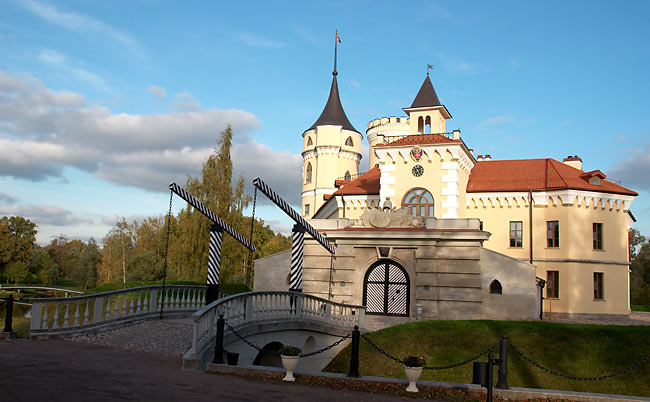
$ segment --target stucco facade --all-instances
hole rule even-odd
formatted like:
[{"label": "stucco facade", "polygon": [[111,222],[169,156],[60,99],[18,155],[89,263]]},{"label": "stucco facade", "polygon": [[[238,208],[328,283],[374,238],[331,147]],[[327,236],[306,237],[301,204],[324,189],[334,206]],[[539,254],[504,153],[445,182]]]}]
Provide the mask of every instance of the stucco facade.
[{"label": "stucco facade", "polygon": [[[303,291],[353,304],[366,303],[364,292],[378,284],[369,277],[374,269],[398,276],[413,289],[409,294],[407,316],[413,318],[534,318],[540,303],[545,314],[584,315],[603,314],[619,316],[629,315],[629,266],[627,234],[632,222],[630,207],[637,193],[609,180],[601,171],[583,171],[580,157],[570,155],[561,162],[550,158],[519,160],[494,160],[488,155],[476,157],[461,136],[460,130],[447,131],[446,125],[452,114],[440,102],[428,75],[411,106],[403,109],[407,116],[378,118],[368,123],[366,133],[370,151],[368,168],[359,173],[362,135],[350,124],[340,103],[335,71],[327,105],[316,123],[303,133],[303,160],[302,213],[336,245],[336,257],[332,259],[317,244],[307,240],[304,264]],[[274,279],[262,274],[258,265],[255,286],[263,280],[285,290],[288,271]],[[394,215],[410,213],[413,222],[387,226],[381,213]],[[479,225],[461,236],[450,227]],[[498,280],[502,294],[490,293],[494,279]],[[395,266],[379,267],[381,259],[393,261]],[[378,254],[380,249],[390,250],[389,255]],[[387,278],[385,288],[392,286]],[[437,237],[442,232],[445,242]]]}]

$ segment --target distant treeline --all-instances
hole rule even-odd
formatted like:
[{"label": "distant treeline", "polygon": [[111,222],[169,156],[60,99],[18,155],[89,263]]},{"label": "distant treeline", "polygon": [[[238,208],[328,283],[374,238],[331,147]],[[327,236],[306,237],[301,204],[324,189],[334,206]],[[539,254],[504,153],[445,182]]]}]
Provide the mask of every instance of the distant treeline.
[{"label": "distant treeline", "polygon": [[[167,279],[205,282],[207,274],[208,240],[211,221],[193,208],[186,205],[177,215],[171,215],[168,223],[167,214],[148,218],[140,222],[128,222],[122,217],[104,238],[102,248],[92,238],[87,242],[68,239],[62,235],[43,247],[36,245],[36,224],[20,216],[0,217],[0,275],[8,282],[53,284],[63,279],[73,281],[79,287],[88,288],[107,283],[133,281],[149,281],[162,279],[167,250]],[[243,211],[251,203],[251,196],[244,194],[244,178],[238,177],[233,187],[231,152],[232,131],[229,126],[220,135],[217,147],[204,163],[200,177],[189,177],[184,185],[186,189],[241,234],[248,238],[251,230],[251,217],[243,215]],[[221,258],[221,282],[244,283],[249,251],[228,235],[224,235]],[[252,259],[262,257],[291,248],[291,238],[275,233],[260,219],[255,219],[253,227],[253,241],[257,249]]]}]

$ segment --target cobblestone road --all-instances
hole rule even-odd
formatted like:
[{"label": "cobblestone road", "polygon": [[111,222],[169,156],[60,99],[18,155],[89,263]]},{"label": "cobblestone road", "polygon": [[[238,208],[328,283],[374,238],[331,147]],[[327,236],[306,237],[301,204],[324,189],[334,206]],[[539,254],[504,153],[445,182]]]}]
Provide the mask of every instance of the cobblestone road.
[{"label": "cobblestone road", "polygon": [[183,356],[191,347],[192,325],[189,320],[153,320],[142,322],[122,328],[95,334],[74,336],[68,340],[77,342],[97,344],[130,350],[154,353],[169,356]]}]

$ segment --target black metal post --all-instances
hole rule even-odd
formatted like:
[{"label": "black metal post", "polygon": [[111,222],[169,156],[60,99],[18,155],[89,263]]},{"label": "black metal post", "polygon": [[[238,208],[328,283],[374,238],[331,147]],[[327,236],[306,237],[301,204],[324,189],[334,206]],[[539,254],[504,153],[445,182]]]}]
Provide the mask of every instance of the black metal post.
[{"label": "black metal post", "polygon": [[6,300],[6,314],[4,332],[9,332],[9,333],[13,332],[12,329],[13,309],[13,305],[14,301],[12,292],[10,293],[8,298]]},{"label": "black metal post", "polygon": [[348,377],[360,377],[359,370],[359,352],[360,334],[359,327],[355,325],[354,329],[352,332],[351,350]]},{"label": "black metal post", "polygon": [[498,374],[498,378],[496,387],[500,389],[508,389],[508,381],[507,377],[508,373],[507,368],[507,357],[508,341],[506,335],[502,334],[500,341],[500,360]]},{"label": "black metal post", "polygon": [[492,402],[493,384],[493,367],[494,363],[493,358],[493,352],[492,348],[490,348],[488,354],[488,362],[487,385],[487,397],[486,401],[488,402]]},{"label": "black metal post", "polygon": [[223,318],[223,314],[219,314],[219,317],[217,321],[217,328],[215,348],[215,355],[212,363],[219,364],[223,364],[223,354],[224,350],[223,345],[224,330],[224,326],[225,322]]}]

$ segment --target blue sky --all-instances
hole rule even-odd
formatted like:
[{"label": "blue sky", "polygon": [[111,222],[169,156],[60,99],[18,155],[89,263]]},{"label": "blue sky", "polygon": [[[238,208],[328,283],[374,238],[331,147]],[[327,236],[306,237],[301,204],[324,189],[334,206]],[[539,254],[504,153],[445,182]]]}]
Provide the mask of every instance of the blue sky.
[{"label": "blue sky", "polygon": [[[438,95],[454,117],[446,124],[449,129],[460,128],[463,140],[479,154],[491,154],[494,159],[582,156],[584,170],[598,169],[640,194],[631,206],[641,232],[650,236],[650,53],[649,2],[553,2],[384,2],[380,1],[268,2],[56,1],[0,1],[0,215],[25,215],[38,224],[40,244],[60,234],[85,240],[92,236],[100,240],[121,215],[130,220],[166,213],[168,202],[167,184],[199,173],[201,163],[214,147],[219,132],[229,123],[236,129],[232,154],[235,170],[249,181],[258,175],[290,201],[299,201],[302,133],[319,117],[330,88],[335,28],[340,34],[338,77],[343,105],[352,124],[363,133],[370,119],[404,114],[401,109],[410,105],[425,76],[427,63],[435,65],[431,77]],[[291,222],[269,204],[258,207],[258,214],[276,229],[287,231]],[[185,204],[176,197],[175,210]],[[365,157],[360,170],[368,169]]]}]

